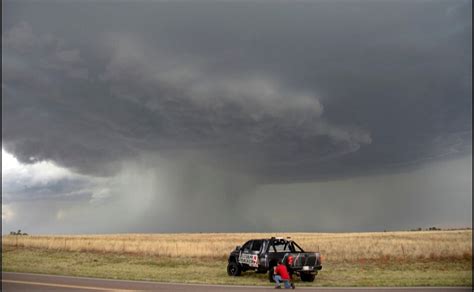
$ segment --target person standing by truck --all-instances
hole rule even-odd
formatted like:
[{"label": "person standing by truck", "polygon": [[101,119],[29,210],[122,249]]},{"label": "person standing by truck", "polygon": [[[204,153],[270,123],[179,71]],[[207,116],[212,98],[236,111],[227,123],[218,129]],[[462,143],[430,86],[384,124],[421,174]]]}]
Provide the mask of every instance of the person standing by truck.
[{"label": "person standing by truck", "polygon": [[274,267],[274,274],[273,278],[274,278],[276,284],[275,289],[280,289],[281,288],[280,283],[283,282],[286,289],[290,288],[295,289],[295,285],[294,284],[290,282],[290,278],[286,265],[285,266],[281,260],[279,262],[278,260],[278,265]]}]

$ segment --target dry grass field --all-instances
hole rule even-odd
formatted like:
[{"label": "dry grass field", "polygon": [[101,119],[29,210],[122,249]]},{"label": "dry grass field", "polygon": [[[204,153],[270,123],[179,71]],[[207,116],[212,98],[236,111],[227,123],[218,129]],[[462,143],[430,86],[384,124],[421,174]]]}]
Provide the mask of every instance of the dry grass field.
[{"label": "dry grass field", "polygon": [[455,230],[449,231],[393,232],[367,233],[220,233],[182,234],[134,234],[59,236],[2,236],[2,271],[8,271],[80,276],[106,278],[171,282],[251,285],[270,285],[265,274],[250,272],[243,273],[241,277],[229,277],[226,272],[227,256],[235,247],[252,238],[265,238],[273,236],[289,236],[300,244],[307,251],[321,251],[323,258],[323,268],[313,283],[296,281],[297,286],[357,286],[361,287],[398,286],[472,286],[472,230]]},{"label": "dry grass field", "polygon": [[242,245],[246,240],[254,238],[265,238],[273,236],[289,236],[296,241],[307,251],[320,251],[324,261],[348,261],[388,259],[409,260],[432,259],[470,259],[472,255],[472,230],[454,230],[450,231],[385,232],[369,233],[287,233],[283,234],[267,233],[210,233],[188,234],[138,234],[55,236],[3,236],[2,241],[2,248],[9,247],[21,247],[63,251],[98,252],[174,257],[213,258],[226,258],[231,250],[237,245]]}]

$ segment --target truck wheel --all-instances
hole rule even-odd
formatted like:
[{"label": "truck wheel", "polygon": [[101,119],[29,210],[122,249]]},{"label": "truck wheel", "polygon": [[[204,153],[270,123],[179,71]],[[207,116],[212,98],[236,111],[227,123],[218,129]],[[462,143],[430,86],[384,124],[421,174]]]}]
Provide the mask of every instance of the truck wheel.
[{"label": "truck wheel", "polygon": [[238,263],[234,262],[229,262],[228,266],[227,267],[227,272],[229,276],[240,276],[241,274],[241,269]]},{"label": "truck wheel", "polygon": [[317,275],[306,273],[301,273],[300,275],[301,281],[306,282],[313,282],[315,280],[315,276]]}]

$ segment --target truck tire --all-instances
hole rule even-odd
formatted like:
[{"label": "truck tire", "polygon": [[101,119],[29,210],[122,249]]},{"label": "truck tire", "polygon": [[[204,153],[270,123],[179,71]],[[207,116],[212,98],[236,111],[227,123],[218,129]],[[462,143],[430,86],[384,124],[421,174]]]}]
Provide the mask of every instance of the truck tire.
[{"label": "truck tire", "polygon": [[313,282],[315,279],[316,274],[315,276],[315,274],[305,273],[301,273],[300,275],[301,281],[306,282]]},{"label": "truck tire", "polygon": [[241,274],[241,268],[239,264],[235,262],[229,262],[228,266],[227,267],[227,272],[229,276],[240,276]]}]

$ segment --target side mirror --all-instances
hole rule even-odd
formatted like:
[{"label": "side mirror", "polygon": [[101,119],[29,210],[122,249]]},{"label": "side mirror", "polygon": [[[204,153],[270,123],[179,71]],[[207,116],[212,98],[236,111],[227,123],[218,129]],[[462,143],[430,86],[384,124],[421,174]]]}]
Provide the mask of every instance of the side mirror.
[{"label": "side mirror", "polygon": [[241,248],[241,246],[236,246],[236,250],[240,250]]}]

